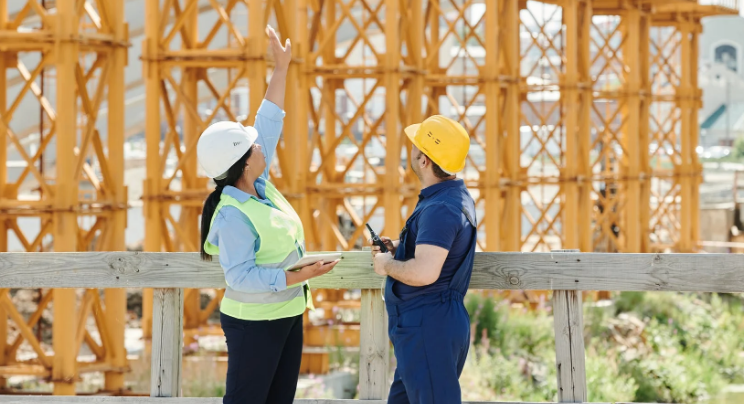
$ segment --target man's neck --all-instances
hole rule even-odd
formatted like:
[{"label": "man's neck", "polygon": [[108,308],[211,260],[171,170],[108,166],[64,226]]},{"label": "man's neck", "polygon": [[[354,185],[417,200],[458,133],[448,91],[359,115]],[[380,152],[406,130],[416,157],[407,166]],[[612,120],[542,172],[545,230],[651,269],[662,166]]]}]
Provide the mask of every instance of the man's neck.
[{"label": "man's neck", "polygon": [[428,178],[421,179],[422,189],[425,189],[431,186],[439,184],[440,183],[455,180],[457,177],[453,175],[444,179],[436,178],[438,177]]}]

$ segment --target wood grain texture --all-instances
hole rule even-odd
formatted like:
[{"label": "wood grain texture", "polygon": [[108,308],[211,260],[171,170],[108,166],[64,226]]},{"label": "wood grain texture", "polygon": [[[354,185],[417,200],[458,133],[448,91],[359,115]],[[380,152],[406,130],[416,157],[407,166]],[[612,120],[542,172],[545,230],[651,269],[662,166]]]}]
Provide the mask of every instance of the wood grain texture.
[{"label": "wood grain texture", "polygon": [[183,289],[168,288],[170,289],[155,289],[153,301],[151,376],[151,397],[181,397],[181,377],[183,334],[183,310],[184,302]]},{"label": "wood grain texture", "polygon": [[380,289],[362,290],[361,312],[360,371],[359,383],[360,393],[359,398],[363,400],[386,398],[389,389],[388,374],[389,348],[390,344],[387,332],[387,314]]},{"label": "wood grain texture", "polygon": [[[116,397],[94,396],[78,397],[44,396],[24,396],[0,395],[0,402],[4,404],[28,404],[32,403],[49,404],[85,404],[92,403],[125,404],[141,403],[148,404],[222,404],[222,398],[181,398],[127,397]],[[386,404],[387,400],[363,400],[337,399],[296,399],[293,404]],[[463,402],[463,404],[551,404],[549,403],[511,402]],[[596,404],[610,404],[608,403],[593,403]]]},{"label": "wood grain texture", "polygon": [[581,291],[554,291],[553,296],[553,304],[555,339],[558,397],[559,402],[585,402],[587,395],[585,361],[585,351],[583,339],[583,317]]},{"label": "wood grain texture", "polygon": [[[667,291],[744,292],[744,255],[736,254],[624,254],[602,253],[478,253],[476,257],[470,289],[560,290]],[[217,261],[203,262],[196,253],[91,252],[78,253],[0,253],[0,288],[74,287],[107,288],[133,287],[224,288],[224,275]],[[383,279],[373,272],[370,252],[343,253],[343,260],[330,273],[310,281],[312,288],[347,288],[378,289]]]}]

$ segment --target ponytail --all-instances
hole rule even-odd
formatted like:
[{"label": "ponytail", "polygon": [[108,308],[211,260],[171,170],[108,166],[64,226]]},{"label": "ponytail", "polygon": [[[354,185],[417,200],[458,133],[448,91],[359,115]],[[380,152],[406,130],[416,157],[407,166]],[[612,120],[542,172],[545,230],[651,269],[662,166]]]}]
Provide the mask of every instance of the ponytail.
[{"label": "ponytail", "polygon": [[212,261],[212,256],[205,251],[204,246],[210,231],[211,222],[216,209],[220,201],[223,188],[229,185],[234,186],[242,176],[246,162],[252,153],[252,146],[241,158],[228,169],[227,174],[223,179],[214,179],[216,186],[214,191],[208,196],[203,205],[201,221],[201,241],[200,245],[201,259],[205,261]]},{"label": "ponytail", "polygon": [[217,206],[220,200],[223,188],[224,187],[218,184],[215,189],[207,198],[203,206],[201,220],[201,259],[204,261],[211,261],[212,257],[205,250],[204,245],[207,239],[210,229],[210,225]]}]

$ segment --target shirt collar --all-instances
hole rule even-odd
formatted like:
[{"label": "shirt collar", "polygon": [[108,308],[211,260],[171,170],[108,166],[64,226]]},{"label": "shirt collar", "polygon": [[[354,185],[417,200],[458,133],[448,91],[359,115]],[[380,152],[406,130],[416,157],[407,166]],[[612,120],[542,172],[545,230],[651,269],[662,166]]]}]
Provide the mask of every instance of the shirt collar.
[{"label": "shirt collar", "polygon": [[247,202],[250,198],[255,197],[233,186],[228,185],[223,189],[222,193],[227,195],[237,200],[240,204]]},{"label": "shirt collar", "polygon": [[419,195],[419,201],[431,197],[437,193],[445,189],[457,187],[461,187],[465,182],[461,179],[458,178],[453,180],[447,180],[430,186],[426,188],[422,189]]}]

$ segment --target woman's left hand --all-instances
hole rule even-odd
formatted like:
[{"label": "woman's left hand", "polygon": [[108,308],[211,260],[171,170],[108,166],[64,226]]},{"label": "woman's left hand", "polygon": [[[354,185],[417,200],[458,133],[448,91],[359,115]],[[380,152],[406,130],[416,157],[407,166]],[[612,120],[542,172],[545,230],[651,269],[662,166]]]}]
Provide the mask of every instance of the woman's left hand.
[{"label": "woman's left hand", "polygon": [[282,46],[279,38],[273,27],[267,24],[266,32],[269,37],[269,47],[273,55],[276,69],[287,70],[292,59],[291,44],[289,37],[286,39],[284,47]]}]

